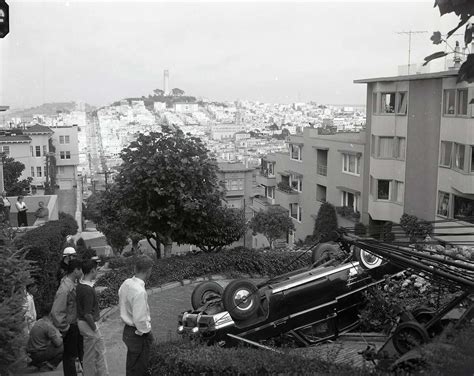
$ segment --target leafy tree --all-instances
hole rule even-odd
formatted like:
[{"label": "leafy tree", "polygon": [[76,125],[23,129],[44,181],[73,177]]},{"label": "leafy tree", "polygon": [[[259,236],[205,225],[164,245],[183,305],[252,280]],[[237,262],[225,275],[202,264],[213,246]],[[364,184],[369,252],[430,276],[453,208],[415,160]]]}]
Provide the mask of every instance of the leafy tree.
[{"label": "leafy tree", "polygon": [[279,130],[279,128],[277,124],[275,123],[274,123],[269,126],[269,130],[274,131]]},{"label": "leafy tree", "polygon": [[295,228],[292,220],[288,215],[288,211],[278,206],[272,207],[265,211],[260,211],[250,220],[249,226],[253,231],[255,233],[261,233],[266,237],[272,249],[274,241]]},{"label": "leafy tree", "polygon": [[209,158],[207,149],[199,138],[184,134],[181,130],[163,126],[161,132],[152,132],[147,135],[142,134],[121,152],[122,163],[120,172],[116,179],[116,187],[121,205],[130,210],[126,217],[127,226],[146,237],[148,241],[152,239],[163,244],[165,257],[171,255],[172,243],[176,242],[181,244],[188,243],[196,239],[196,233],[200,233],[202,226],[207,226],[204,210],[209,201],[222,196],[217,176],[218,167],[214,160]]},{"label": "leafy tree", "polygon": [[98,222],[101,216],[99,205],[103,199],[102,195],[103,191],[99,191],[94,193],[86,199],[86,203],[85,210],[83,210],[83,214],[85,218],[85,219],[90,220],[96,223]]},{"label": "leafy tree", "polygon": [[221,205],[220,201],[209,203],[204,212],[206,225],[199,228],[194,235],[196,238],[191,242],[205,252],[211,252],[219,250],[223,247],[237,241],[245,235],[246,227],[246,223],[244,211],[232,208],[228,208]]},{"label": "leafy tree", "polygon": [[11,158],[7,157],[5,159],[2,155],[3,160],[4,182],[4,186],[8,196],[16,196],[24,194],[29,188],[32,178],[28,177],[27,179],[19,180],[23,171],[25,168],[24,164]]},{"label": "leafy tree", "polygon": [[154,89],[153,92],[156,96],[162,96],[164,95],[164,91],[160,89]]},{"label": "leafy tree", "polygon": [[106,238],[107,242],[116,254],[120,254],[128,243],[128,237],[131,230],[128,224],[130,222],[126,220],[126,215],[130,211],[120,205],[121,199],[114,185],[112,188],[97,195],[91,203],[94,203],[95,207],[94,211],[90,210],[94,219],[98,230],[102,232]]},{"label": "leafy tree", "polygon": [[173,88],[172,91],[171,90],[173,96],[182,96],[186,93],[184,91],[178,88]]},{"label": "leafy tree", "polygon": [[[455,28],[448,32],[444,40],[440,31],[435,31],[431,37],[433,44],[437,45],[447,41],[457,30],[467,24],[465,31],[464,40],[466,48],[473,40],[474,25],[468,22],[473,15],[474,17],[474,2],[471,0],[435,0],[435,7],[438,7],[441,16],[454,12],[459,18],[460,22]],[[460,67],[458,74],[457,82],[466,81],[470,83],[474,82],[474,52],[471,51],[466,60]],[[428,64],[431,61],[445,56],[455,51],[447,52],[443,50],[434,53],[426,57],[424,65]]]},{"label": "leafy tree", "polygon": [[21,359],[25,341],[24,334],[25,323],[24,314],[25,289],[27,284],[31,282],[30,273],[33,268],[32,262],[25,259],[25,249],[16,249],[11,242],[13,234],[10,227],[0,224],[0,269],[2,272],[0,274],[0,336],[2,343],[0,347],[0,374],[9,376]]},{"label": "leafy tree", "polygon": [[78,229],[78,225],[75,219],[72,215],[63,212],[59,212],[58,218],[61,226],[61,232],[64,237],[68,236],[69,235],[74,235],[77,233]]},{"label": "leafy tree", "polygon": [[315,222],[313,234],[314,239],[323,242],[331,241],[333,232],[338,229],[338,222],[335,207],[331,204],[325,201],[321,206],[318,212]]}]

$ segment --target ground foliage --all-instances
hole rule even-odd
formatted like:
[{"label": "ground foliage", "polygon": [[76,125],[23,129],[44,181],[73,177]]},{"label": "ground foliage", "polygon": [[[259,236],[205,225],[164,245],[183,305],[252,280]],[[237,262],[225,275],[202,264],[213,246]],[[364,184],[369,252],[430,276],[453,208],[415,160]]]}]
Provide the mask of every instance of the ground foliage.
[{"label": "ground foliage", "polygon": [[350,375],[368,375],[367,371],[356,369],[349,365],[343,365],[317,358],[311,359],[295,355],[278,353],[265,350],[245,347],[231,348],[224,348],[216,346],[205,346],[190,342],[170,342],[152,345],[149,367],[147,375],[151,376],[160,375],[182,375],[186,374],[199,375],[329,375],[337,376]]},{"label": "ground foliage", "polygon": [[[275,251],[261,251],[251,250],[241,247],[232,249],[210,254],[206,253],[200,253],[196,255],[190,254],[163,259],[159,259],[154,265],[152,274],[147,284],[147,288],[160,286],[165,283],[218,274],[234,277],[244,274],[263,276],[275,276],[310,265],[310,253],[306,254],[298,260],[292,263],[301,253],[297,252]],[[97,286],[105,286],[110,287],[98,295],[100,308],[104,308],[118,303],[117,291],[122,282],[133,275],[133,257],[126,258],[118,257],[109,260],[109,266],[115,269],[97,280]]]},{"label": "ground foliage", "polygon": [[338,230],[338,222],[337,217],[336,210],[334,206],[328,202],[324,202],[321,206],[318,211],[314,226],[313,235],[313,241],[327,242],[332,240],[332,236],[334,232]]}]

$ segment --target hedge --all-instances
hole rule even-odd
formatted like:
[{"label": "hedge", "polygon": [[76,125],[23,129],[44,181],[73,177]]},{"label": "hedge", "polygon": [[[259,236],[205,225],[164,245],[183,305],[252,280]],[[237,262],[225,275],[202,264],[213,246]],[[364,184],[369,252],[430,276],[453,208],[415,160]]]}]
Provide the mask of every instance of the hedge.
[{"label": "hedge", "polygon": [[25,339],[25,321],[24,317],[25,287],[31,281],[30,276],[30,272],[32,268],[31,262],[24,259],[24,250],[18,250],[11,246],[9,230],[2,225],[0,227],[0,338],[0,375],[8,375],[22,359],[24,355],[23,351]]},{"label": "hedge", "polygon": [[208,346],[190,342],[167,342],[169,343],[154,344],[151,349],[150,361],[147,375],[151,376],[160,375],[264,375],[326,375],[330,376],[359,375],[369,375],[366,370],[354,368],[351,364],[337,364],[332,361],[315,358],[310,358],[284,353],[283,354],[266,350],[245,347],[229,348],[224,348],[217,346]]},{"label": "hedge", "polygon": [[61,258],[62,250],[66,243],[66,235],[73,235],[74,228],[77,232],[77,225],[74,227],[72,216],[65,214],[57,221],[50,221],[39,227],[32,229],[15,239],[15,245],[19,248],[25,247],[28,251],[26,255],[27,259],[35,262],[36,271],[32,274],[37,286],[37,292],[34,298],[37,311],[41,311],[44,306],[46,306],[53,301],[58,285],[57,275]]},{"label": "hedge", "polygon": [[[251,250],[241,247],[236,248],[215,253],[209,253],[189,254],[157,260],[155,264],[150,278],[147,283],[147,288],[160,286],[169,282],[178,281],[217,274],[225,275],[231,278],[239,276],[243,274],[275,276],[310,265],[310,253],[279,251],[261,251]],[[118,303],[118,290],[122,282],[133,275],[134,257],[122,258],[113,258],[109,260],[109,266],[115,270],[102,276],[95,285],[109,287],[99,295],[99,307],[102,309]]]}]

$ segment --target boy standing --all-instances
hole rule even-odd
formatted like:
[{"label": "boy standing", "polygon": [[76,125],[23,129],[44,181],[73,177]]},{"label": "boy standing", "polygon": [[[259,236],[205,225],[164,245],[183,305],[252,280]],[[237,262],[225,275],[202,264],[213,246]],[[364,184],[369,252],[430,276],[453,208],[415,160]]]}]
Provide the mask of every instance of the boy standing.
[{"label": "boy standing", "polygon": [[85,376],[107,376],[108,372],[105,354],[105,349],[104,340],[97,324],[100,314],[96,292],[92,282],[97,277],[97,261],[89,259],[82,262],[82,266],[83,278],[77,286],[77,301],[78,323],[79,330],[84,339],[84,351],[83,368]]},{"label": "boy standing", "polygon": [[83,349],[83,340],[77,325],[76,283],[82,275],[81,264],[79,260],[72,259],[68,264],[65,278],[63,278],[56,294],[51,313],[54,325],[59,329],[63,337],[64,352],[63,353],[63,371],[65,376],[76,376],[76,357],[82,361]]}]

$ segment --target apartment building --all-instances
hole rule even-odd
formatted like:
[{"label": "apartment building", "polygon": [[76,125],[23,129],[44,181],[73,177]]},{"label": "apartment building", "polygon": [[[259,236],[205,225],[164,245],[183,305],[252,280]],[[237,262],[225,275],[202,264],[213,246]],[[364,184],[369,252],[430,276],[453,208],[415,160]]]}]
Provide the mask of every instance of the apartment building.
[{"label": "apartment building", "polygon": [[[318,129],[305,128],[302,136],[291,136],[289,140],[289,152],[269,154],[263,159],[260,173],[257,177],[257,183],[263,187],[263,194],[253,198],[252,209],[256,212],[260,210],[265,210],[272,205],[278,205],[287,210],[295,225],[295,231],[287,239],[290,244],[298,240],[304,240],[308,235],[312,235],[316,216],[322,203],[329,202],[338,208],[339,225],[344,226],[354,226],[354,220],[358,218],[362,207],[361,198],[363,187],[365,133],[341,133],[330,135],[318,135]],[[260,239],[254,238],[253,247],[265,246]]]},{"label": "apartment building", "polygon": [[78,162],[78,149],[77,126],[67,127],[48,127],[38,124],[22,130],[10,130],[1,132],[0,137],[0,151],[7,156],[19,161],[25,165],[25,169],[22,173],[21,179],[32,177],[31,185],[35,187],[43,187],[47,180],[48,168],[50,161],[52,155],[56,156],[57,174],[57,183],[61,189],[71,189],[75,183],[76,169]]},{"label": "apartment building", "polygon": [[368,182],[369,189],[364,190],[362,197],[362,220],[367,223],[374,221],[389,221],[398,222],[403,212],[428,220],[443,218],[454,218],[461,219],[474,216],[474,85],[465,82],[457,83],[457,69],[442,72],[390,77],[364,79],[353,82],[367,84],[367,113],[366,140],[364,181]]},{"label": "apartment building", "polygon": [[[219,168],[218,175],[219,180],[224,183],[226,189],[225,200],[225,204],[229,207],[244,210],[245,216],[248,220],[252,217],[253,213],[250,207],[252,200],[257,188],[256,179],[257,170],[254,168],[247,168],[244,164],[240,163],[219,162],[218,165]],[[248,233],[240,243],[235,245],[239,245],[250,246],[251,237]]]}]

